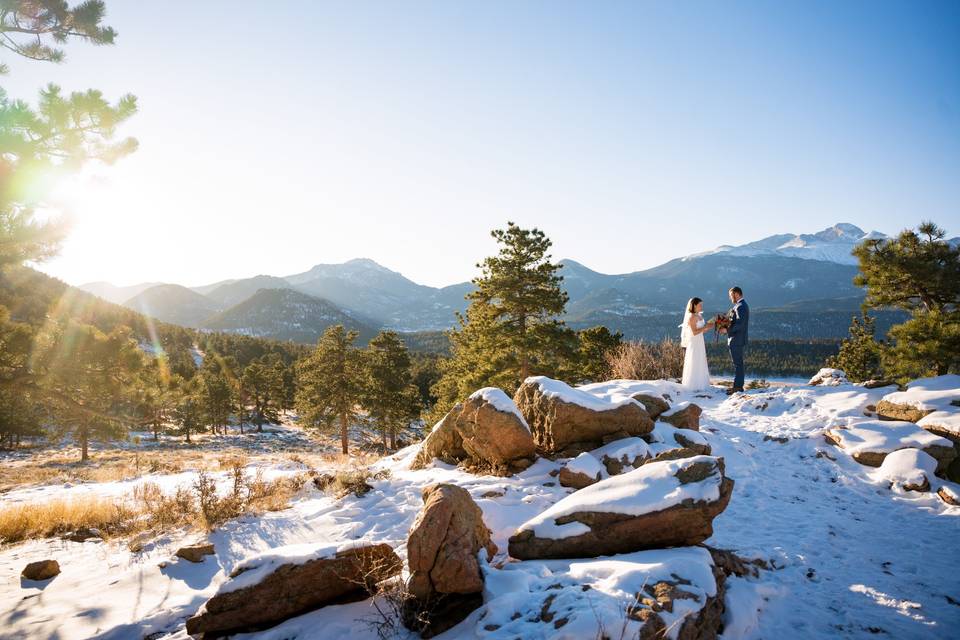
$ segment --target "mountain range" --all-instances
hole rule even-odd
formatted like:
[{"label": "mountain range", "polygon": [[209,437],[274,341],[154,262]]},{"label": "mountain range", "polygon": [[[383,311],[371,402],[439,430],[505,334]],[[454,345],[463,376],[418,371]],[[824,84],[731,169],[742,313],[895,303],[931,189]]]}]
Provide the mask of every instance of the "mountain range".
[{"label": "mountain range", "polygon": [[[779,234],[738,246],[721,246],[714,250],[680,257],[653,268],[624,274],[602,274],[570,259],[561,260],[564,286],[570,296],[566,320],[575,328],[603,324],[632,338],[670,335],[688,297],[703,297],[708,314],[726,309],[726,290],[733,285],[741,286],[754,309],[769,309],[791,314],[788,324],[803,323],[803,314],[838,314],[838,322],[824,324],[822,317],[809,324],[825,335],[809,335],[799,327],[769,327],[770,334],[791,337],[836,337],[845,333],[851,311],[856,311],[864,293],[852,283],[857,270],[851,250],[864,239],[886,237],[877,231],[867,232],[851,224],[842,223],[813,234]],[[307,271],[282,277],[263,275],[191,287],[174,284],[147,283],[119,288],[104,282],[81,285],[81,289],[167,322],[191,327],[307,342],[314,342],[327,326],[340,323],[358,331],[365,340],[383,326],[406,332],[440,331],[455,325],[455,312],[466,308],[465,296],[473,287],[468,281],[440,288],[424,286],[363,257],[340,264],[318,264]],[[762,336],[769,331],[759,326],[758,334]],[[770,316],[782,322],[787,316]]]}]

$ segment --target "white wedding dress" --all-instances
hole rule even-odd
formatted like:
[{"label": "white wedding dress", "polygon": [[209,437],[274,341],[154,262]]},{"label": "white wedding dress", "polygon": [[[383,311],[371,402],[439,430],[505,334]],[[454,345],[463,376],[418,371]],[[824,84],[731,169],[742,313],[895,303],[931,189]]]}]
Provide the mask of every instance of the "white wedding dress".
[{"label": "white wedding dress", "polygon": [[695,334],[690,329],[688,322],[691,315],[696,316],[696,325],[698,329],[703,328],[705,324],[701,314],[692,314],[686,313],[681,334],[681,345],[685,347],[684,365],[681,383],[686,388],[692,390],[705,390],[710,388],[710,378],[705,346],[704,333]]}]

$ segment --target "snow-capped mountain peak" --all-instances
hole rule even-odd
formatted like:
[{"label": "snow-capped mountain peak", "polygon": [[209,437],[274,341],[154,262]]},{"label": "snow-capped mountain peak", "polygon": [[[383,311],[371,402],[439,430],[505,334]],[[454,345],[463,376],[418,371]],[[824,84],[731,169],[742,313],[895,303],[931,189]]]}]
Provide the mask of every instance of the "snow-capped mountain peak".
[{"label": "snow-capped mountain peak", "polygon": [[853,248],[867,239],[886,238],[886,235],[876,231],[866,232],[857,226],[849,223],[839,223],[813,234],[777,234],[760,240],[737,246],[723,245],[713,250],[687,256],[684,260],[688,260],[721,253],[736,256],[751,257],[769,255],[791,257],[850,265],[858,264],[852,253]]}]

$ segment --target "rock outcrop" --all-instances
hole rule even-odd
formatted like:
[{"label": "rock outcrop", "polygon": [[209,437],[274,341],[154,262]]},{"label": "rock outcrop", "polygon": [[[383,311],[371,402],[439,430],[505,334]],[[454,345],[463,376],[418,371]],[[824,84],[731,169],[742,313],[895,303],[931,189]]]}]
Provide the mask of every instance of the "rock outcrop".
[{"label": "rock outcrop", "polygon": [[901,449],[912,448],[920,449],[937,460],[937,474],[943,473],[958,456],[951,442],[909,422],[864,420],[847,427],[839,427],[828,430],[824,435],[827,441],[843,449],[858,462],[867,466],[879,467],[888,454]]},{"label": "rock outcrop", "polygon": [[630,398],[617,402],[612,402],[571,387],[562,382],[541,376],[528,378],[519,388],[514,399],[526,421],[530,425],[537,448],[546,455],[561,455],[571,457],[605,444],[605,439],[644,435],[652,430],[653,422],[642,404]]},{"label": "rock outcrop", "polygon": [[403,565],[389,544],[348,545],[298,545],[282,548],[242,563],[196,615],[186,621],[186,629],[191,636],[218,637],[235,633],[264,629],[290,618],[329,604],[365,599],[376,590],[377,584],[400,573]]},{"label": "rock outcrop", "polygon": [[482,518],[482,512],[465,489],[451,484],[439,484],[426,487],[423,491],[424,506],[409,531],[407,550],[410,575],[408,585],[409,599],[404,603],[403,618],[405,626],[420,633],[423,638],[431,637],[457,624],[483,603],[482,592],[484,583],[478,556],[481,549],[486,551],[487,558],[492,558],[498,551]]},{"label": "rock outcrop", "polygon": [[509,555],[521,559],[594,557],[655,548],[698,544],[712,535],[712,520],[724,510],[729,501],[734,481],[725,477],[722,459],[708,456],[697,456],[692,458],[648,463],[636,470],[598,482],[561,500],[538,516],[525,523],[509,541]]},{"label": "rock outcrop", "polygon": [[519,471],[529,466],[535,458],[535,445],[530,429],[511,399],[501,389],[485,388],[476,392],[464,403],[456,405],[433,429],[424,442],[411,468],[418,469],[429,465],[435,458],[451,464],[466,463],[467,467],[477,467],[487,471],[506,473]]}]

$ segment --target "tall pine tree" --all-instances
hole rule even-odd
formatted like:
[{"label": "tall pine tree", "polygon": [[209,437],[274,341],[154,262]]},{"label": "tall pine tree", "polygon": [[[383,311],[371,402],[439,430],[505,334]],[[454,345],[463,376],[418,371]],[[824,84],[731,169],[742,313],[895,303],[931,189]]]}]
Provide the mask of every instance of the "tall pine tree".
[{"label": "tall pine tree", "polygon": [[384,330],[372,339],[364,355],[364,379],[362,405],[366,410],[370,419],[382,436],[385,448],[396,449],[396,437],[399,432],[419,417],[419,390],[413,383],[411,360],[406,347],[396,332]]},{"label": "tall pine tree", "polygon": [[349,454],[349,425],[357,416],[357,410],[363,398],[363,369],[361,355],[354,343],[358,335],[355,331],[346,331],[342,325],[335,325],[326,329],[313,352],[297,363],[297,387],[295,404],[302,423],[307,426],[329,431],[339,426],[342,453]]},{"label": "tall pine tree", "polygon": [[498,254],[487,258],[478,266],[482,274],[472,281],[477,288],[466,297],[471,302],[465,315],[458,316],[459,327],[450,332],[451,357],[441,364],[442,376],[435,387],[438,400],[433,415],[445,410],[477,388],[490,385],[514,391],[526,377],[533,374],[554,375],[563,374],[576,350],[576,336],[559,318],[564,312],[569,297],[561,287],[560,264],[552,262],[549,252],[551,241],[538,228],[524,229],[509,221],[506,229],[493,230],[491,234],[499,245]]},{"label": "tall pine tree", "polygon": [[858,258],[860,271],[854,283],[867,288],[866,308],[898,307],[912,312],[911,320],[892,328],[889,334],[893,343],[883,359],[888,374],[903,379],[931,375],[941,375],[960,370],[960,246],[953,246],[945,240],[945,231],[932,222],[924,222],[915,230],[905,230],[893,239],[870,239],[858,246],[853,253]]}]

